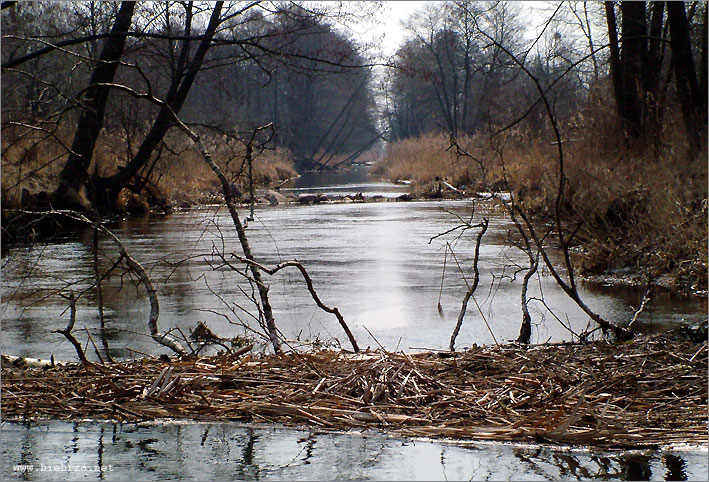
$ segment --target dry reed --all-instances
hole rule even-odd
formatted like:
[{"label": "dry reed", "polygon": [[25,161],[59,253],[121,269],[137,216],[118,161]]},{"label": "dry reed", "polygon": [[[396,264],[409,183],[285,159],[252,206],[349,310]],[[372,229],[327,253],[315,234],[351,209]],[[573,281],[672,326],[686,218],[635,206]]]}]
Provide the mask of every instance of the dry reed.
[{"label": "dry reed", "polygon": [[[596,110],[581,122],[564,126],[565,173],[568,178],[563,217],[568,226],[582,225],[575,239],[585,249],[580,268],[588,273],[599,273],[630,266],[650,280],[667,274],[675,286],[700,291],[707,290],[707,181],[706,144],[702,152],[690,152],[678,122],[668,122],[662,137],[653,144],[631,143],[622,137],[620,129],[613,120],[613,113],[598,102],[590,107]],[[469,158],[456,159],[449,147],[449,138],[441,133],[393,142],[375,170],[390,179],[408,179],[430,191],[434,177],[444,177],[457,186],[465,185],[469,189],[500,189],[512,191],[522,207],[542,221],[552,219],[557,197],[558,175],[558,151],[550,136],[517,130],[500,135],[492,142],[484,135],[459,138],[458,143],[482,162],[487,172],[487,183],[483,185],[478,164]]]},{"label": "dry reed", "polygon": [[134,421],[161,418],[277,422],[290,425],[309,424],[330,429],[379,428],[410,436],[519,441],[535,441],[620,447],[650,447],[674,443],[707,444],[707,346],[653,336],[618,345],[599,342],[582,345],[537,346],[526,349],[513,345],[497,347],[475,347],[463,353],[425,353],[413,354],[374,352],[354,355],[337,352],[293,353],[273,356],[225,355],[164,361],[144,359],[105,365],[73,365],[46,369],[2,368],[3,419],[78,419],[87,418]]}]

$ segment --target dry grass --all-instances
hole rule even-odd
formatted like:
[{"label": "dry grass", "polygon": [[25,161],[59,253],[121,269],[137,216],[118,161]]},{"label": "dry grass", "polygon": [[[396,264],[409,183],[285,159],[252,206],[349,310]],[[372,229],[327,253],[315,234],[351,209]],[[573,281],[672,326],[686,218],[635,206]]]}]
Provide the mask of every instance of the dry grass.
[{"label": "dry grass", "polygon": [[57,184],[60,172],[66,159],[66,149],[61,146],[60,142],[71,142],[68,133],[57,133],[58,140],[48,136],[44,133],[31,131],[22,136],[17,128],[4,128],[2,132],[2,160],[1,169],[2,195],[3,207],[19,207],[23,188],[28,190],[32,194],[42,191],[52,190]]},{"label": "dry grass", "polygon": [[[51,192],[56,188],[61,170],[67,157],[66,146],[70,145],[72,133],[68,132],[60,133],[54,138],[41,133],[33,133],[22,138],[11,129],[3,129],[2,188],[3,204],[5,208],[19,206],[24,188],[32,195],[41,191]],[[150,177],[169,202],[178,203],[183,201],[196,202],[212,200],[219,189],[217,179],[195,150],[176,135],[170,135],[165,139],[172,149],[163,149]],[[130,157],[130,151],[124,137],[118,134],[101,134],[94,152],[94,160],[89,169],[89,173],[104,176],[114,174]],[[296,172],[288,151],[281,149],[265,151],[256,157],[253,165],[255,182],[259,187],[268,186],[278,181],[294,176]],[[220,138],[206,136],[205,142],[212,152],[215,159],[223,168],[233,182],[244,187],[248,182],[243,161],[245,151],[243,146]]]},{"label": "dry grass", "polygon": [[[165,157],[157,168],[160,187],[168,198],[174,202],[188,201],[192,203],[208,202],[221,194],[221,188],[217,179],[196,150],[187,147],[177,153]],[[254,181],[257,187],[267,187],[296,175],[296,171],[289,151],[282,149],[266,150],[256,156],[253,161],[253,169]],[[248,171],[244,161],[245,151],[244,146],[218,139],[204,140],[207,147],[230,181],[238,186],[245,193],[248,189]]]},{"label": "dry grass", "polygon": [[296,353],[255,357],[232,355],[186,358],[168,363],[155,359],[104,365],[73,365],[46,369],[2,368],[3,419],[109,419],[130,421],[172,417],[201,420],[238,420],[313,425],[333,429],[377,427],[411,436],[520,441],[540,441],[625,447],[655,446],[674,443],[707,444],[707,346],[653,337],[617,346],[602,342],[583,345],[478,347],[443,358],[436,353],[408,354],[378,352],[350,355],[339,352]]},{"label": "dry grass", "polygon": [[[564,217],[569,225],[584,223],[577,239],[586,250],[580,267],[588,272],[600,272],[623,267],[633,267],[653,278],[668,274],[682,287],[705,290],[707,286],[707,152],[689,152],[678,119],[668,121],[665,131],[655,146],[628,145],[621,135],[608,106],[599,100],[592,115],[584,118],[585,124],[564,127],[565,172],[568,179]],[[458,139],[459,145],[484,162],[488,172],[487,187],[482,186],[477,164],[469,159],[457,159],[448,151],[449,141],[445,135],[431,135],[394,142],[377,168],[378,172],[392,179],[409,179],[425,186],[436,176],[445,177],[453,184],[478,190],[492,187],[512,191],[527,210],[542,219],[551,216],[556,202],[558,179],[558,153],[551,137],[515,132],[502,135],[494,141],[502,156],[491,147],[489,139],[479,136]],[[503,182],[503,163],[507,182]]]},{"label": "dry grass", "polygon": [[[392,181],[403,180],[411,180],[414,189],[427,189],[433,182],[436,177],[446,180],[456,186],[465,186],[471,188],[483,188],[479,178],[479,171],[477,166],[468,160],[457,158],[454,151],[447,150],[450,145],[450,139],[448,135],[441,133],[436,134],[426,134],[420,137],[402,140],[388,144],[385,155],[376,165],[373,172]],[[463,138],[458,140],[463,145],[470,146],[484,143],[483,139],[473,138]]]}]

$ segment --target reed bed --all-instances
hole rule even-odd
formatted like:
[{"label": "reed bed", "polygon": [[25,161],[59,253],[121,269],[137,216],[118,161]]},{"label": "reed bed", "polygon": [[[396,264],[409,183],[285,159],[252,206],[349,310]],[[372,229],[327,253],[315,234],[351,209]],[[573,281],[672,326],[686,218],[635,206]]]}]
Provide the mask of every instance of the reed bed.
[{"label": "reed bed", "polygon": [[654,336],[619,345],[600,342],[582,345],[552,345],[523,348],[516,345],[476,347],[461,353],[430,352],[411,354],[374,351],[356,355],[329,351],[256,356],[246,353],[170,360],[143,359],[113,364],[67,365],[44,369],[5,366],[2,371],[2,419],[102,419],[134,421],[170,418],[201,420],[233,420],[317,426],[337,430],[377,428],[407,436],[440,437],[477,440],[550,442],[618,447],[650,447],[674,443],[707,444],[707,346]]}]

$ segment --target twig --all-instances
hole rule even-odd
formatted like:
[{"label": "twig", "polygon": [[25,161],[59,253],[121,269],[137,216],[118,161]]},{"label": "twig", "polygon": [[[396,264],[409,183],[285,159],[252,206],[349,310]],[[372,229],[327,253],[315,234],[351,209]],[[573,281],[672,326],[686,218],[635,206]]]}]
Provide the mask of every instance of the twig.
[{"label": "twig", "polygon": [[312,280],[304,266],[300,263],[294,260],[282,262],[270,269],[255,261],[232,253],[231,256],[241,262],[265,272],[272,276],[282,269],[288,267],[294,267],[298,269],[302,275],[306,283],[308,291],[318,307],[327,312],[335,315],[338,321],[345,332],[355,352],[359,352],[360,350],[355,338],[341,314],[337,308],[331,308],[323,304],[316,292],[313,286]]},{"label": "twig", "polygon": [[366,326],[363,325],[363,327],[377,344],[382,350],[386,350],[385,349],[377,339]]},{"label": "twig", "polygon": [[631,320],[628,324],[626,328],[630,330],[635,322],[636,322],[639,316],[643,311],[646,305],[651,299],[650,294],[651,290],[649,288],[643,296],[641,303],[637,310],[635,310],[634,314]]},{"label": "twig", "polygon": [[70,303],[70,319],[65,329],[63,330],[53,330],[53,333],[59,333],[63,335],[71,342],[75,349],[80,360],[83,362],[87,361],[84,351],[77,339],[73,336],[72,331],[73,330],[76,318],[76,300],[74,295],[72,292],[68,297],[64,296]]},{"label": "twig", "polygon": [[[477,288],[479,281],[479,271],[478,267],[480,246],[482,238],[486,231],[489,225],[489,220],[483,217],[483,221],[478,225],[481,229],[478,233],[475,246],[473,264],[473,269],[474,275],[472,285],[470,285],[463,299],[456,325],[451,336],[449,347],[451,351],[455,351],[455,341],[460,331],[467,308],[468,303]],[[488,325],[491,335],[493,334]],[[482,312],[478,305],[478,309]],[[492,339],[495,339],[494,334]],[[475,301],[476,305],[477,307],[477,301]]]}]

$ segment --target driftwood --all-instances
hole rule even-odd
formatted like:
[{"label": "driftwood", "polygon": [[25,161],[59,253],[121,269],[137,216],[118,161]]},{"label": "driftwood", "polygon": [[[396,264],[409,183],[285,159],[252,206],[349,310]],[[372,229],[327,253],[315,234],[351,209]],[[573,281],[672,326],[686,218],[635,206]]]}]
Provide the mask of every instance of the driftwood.
[{"label": "driftwood", "polygon": [[40,369],[10,367],[2,370],[3,419],[103,419],[132,421],[171,417],[198,420],[237,420],[301,425],[310,424],[330,429],[377,427],[408,436],[587,444],[610,447],[654,447],[674,443],[707,444],[707,346],[655,336],[617,345],[602,342],[574,345],[476,347],[463,353],[425,353],[413,354],[370,352],[347,355],[341,352],[294,353],[260,356],[243,353],[208,357],[188,357],[168,362],[147,359],[103,365],[89,364]]},{"label": "driftwood", "polygon": [[53,359],[41,359],[2,354],[0,357],[2,368],[38,368],[43,369],[63,365],[69,365],[72,363],[56,361]]}]

